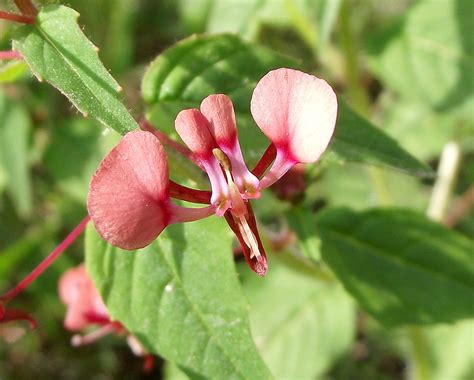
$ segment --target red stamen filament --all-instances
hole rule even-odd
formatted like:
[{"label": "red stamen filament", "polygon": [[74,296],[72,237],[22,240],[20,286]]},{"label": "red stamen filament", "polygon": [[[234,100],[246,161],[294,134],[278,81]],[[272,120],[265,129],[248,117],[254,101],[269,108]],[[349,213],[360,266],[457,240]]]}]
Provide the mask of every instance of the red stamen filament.
[{"label": "red stamen filament", "polygon": [[25,24],[34,24],[35,22],[35,18],[31,16],[25,15],[20,15],[9,12],[4,11],[0,11],[0,19],[4,19],[10,21],[12,21]]},{"label": "red stamen filament", "polygon": [[19,52],[13,51],[0,51],[0,60],[9,60],[18,59],[22,59],[22,57]]},{"label": "red stamen filament", "polygon": [[0,301],[7,302],[14,298],[25,289],[49,267],[63,251],[67,249],[76,239],[83,231],[87,225],[91,217],[87,216],[77,225],[74,229],[52,252],[31,272],[15,287],[0,297]]}]

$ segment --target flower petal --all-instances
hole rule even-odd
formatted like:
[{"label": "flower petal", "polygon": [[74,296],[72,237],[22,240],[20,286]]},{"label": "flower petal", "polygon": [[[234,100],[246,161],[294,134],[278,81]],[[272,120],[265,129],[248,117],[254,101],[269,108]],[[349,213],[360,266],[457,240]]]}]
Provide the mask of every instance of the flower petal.
[{"label": "flower petal", "polygon": [[324,80],[297,70],[283,68],[268,72],[258,83],[253,93],[251,104],[251,112],[258,126],[272,142],[278,150],[285,151],[285,155],[297,162],[308,163],[315,162],[324,151],[329,143],[334,131],[337,113],[337,98],[331,86]]},{"label": "flower petal", "polygon": [[175,122],[175,128],[180,137],[192,152],[200,158],[204,157],[207,159],[212,156],[212,149],[216,147],[215,141],[210,132],[210,126],[209,122],[203,114],[198,109],[187,109],[180,112],[177,116]]},{"label": "flower petal", "polygon": [[231,162],[233,178],[240,191],[245,198],[257,198],[260,196],[258,179],[249,171],[245,163],[238,140],[235,116],[233,105],[231,99],[227,96],[223,94],[212,94],[203,100],[200,107],[202,114],[209,120],[211,133],[220,148],[227,156]]},{"label": "flower petal", "polygon": [[58,288],[61,300],[67,306],[67,310],[64,322],[65,329],[76,331],[81,330],[91,323],[88,318],[89,314],[100,316],[105,319],[109,318],[107,310],[85,269],[83,264],[75,268],[72,268],[65,272],[60,279]]},{"label": "flower petal", "polygon": [[202,113],[210,123],[210,131],[217,143],[221,147],[227,145],[231,146],[237,138],[237,132],[235,116],[233,105],[231,99],[227,96],[223,94],[212,94],[203,100],[200,107]]},{"label": "flower petal", "polygon": [[158,139],[152,133],[141,131],[135,131],[126,134],[116,147],[105,157],[91,180],[87,202],[88,210],[97,231],[104,239],[113,245],[125,249],[136,249],[144,247],[154,240],[169,223],[170,216],[168,210],[169,197],[168,192],[169,181],[166,154]]}]

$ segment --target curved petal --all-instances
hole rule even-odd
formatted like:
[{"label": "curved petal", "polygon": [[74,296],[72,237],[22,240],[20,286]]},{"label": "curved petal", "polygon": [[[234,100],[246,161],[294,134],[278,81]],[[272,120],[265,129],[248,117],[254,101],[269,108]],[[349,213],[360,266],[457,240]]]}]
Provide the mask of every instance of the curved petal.
[{"label": "curved petal", "polygon": [[324,151],[329,143],[334,132],[337,113],[337,98],[331,86],[324,80],[297,70],[283,68],[268,72],[258,83],[254,90],[251,102],[251,112],[258,126],[284,156],[295,162],[310,163],[316,161]]},{"label": "curved petal", "polygon": [[200,110],[210,123],[210,131],[219,146],[226,145],[233,145],[233,144],[237,137],[237,132],[235,116],[233,105],[231,99],[227,96],[223,94],[212,94],[205,98],[201,103]]},{"label": "curved petal", "polygon": [[89,213],[97,231],[104,239],[113,245],[125,249],[136,249],[144,247],[154,240],[169,223],[170,216],[168,210],[169,197],[168,192],[169,181],[166,154],[158,139],[152,133],[141,131],[136,131],[126,134],[116,147],[112,149],[102,162],[91,180],[87,204]]},{"label": "curved petal", "polygon": [[203,114],[198,109],[187,109],[180,112],[177,116],[175,122],[175,128],[180,137],[192,152],[199,156],[203,156],[207,158],[212,157],[212,149],[216,147],[215,141],[210,132],[210,127],[209,122]]},{"label": "curved petal", "polygon": [[257,198],[260,196],[258,179],[249,171],[245,163],[238,140],[234,108],[231,99],[227,96],[223,94],[212,94],[203,100],[200,107],[202,114],[209,120],[211,133],[220,148],[227,156],[231,163],[233,178],[240,191],[245,198]]}]

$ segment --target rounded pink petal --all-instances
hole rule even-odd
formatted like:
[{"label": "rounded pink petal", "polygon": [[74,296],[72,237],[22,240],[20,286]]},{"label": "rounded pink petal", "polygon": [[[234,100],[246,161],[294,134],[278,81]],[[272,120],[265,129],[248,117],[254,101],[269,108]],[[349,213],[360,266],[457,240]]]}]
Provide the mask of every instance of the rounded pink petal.
[{"label": "rounded pink petal", "polygon": [[69,330],[76,331],[81,330],[90,324],[87,315],[95,315],[103,317],[105,319],[109,318],[107,310],[99,294],[95,288],[83,265],[81,265],[65,272],[61,277],[59,283],[59,292],[62,302],[67,306],[67,310],[64,322],[64,326]]},{"label": "rounded pink petal", "polygon": [[168,189],[169,184],[166,154],[158,139],[152,133],[141,131],[134,131],[126,134],[116,147],[112,149],[102,162],[91,180],[87,204],[89,213],[97,231],[106,241],[115,246],[125,249],[136,249],[144,247],[153,241],[169,223],[168,204],[169,200]]},{"label": "rounded pink petal", "polygon": [[306,163],[315,162],[324,151],[329,143],[334,131],[337,114],[337,98],[331,86],[324,80],[297,70],[283,68],[268,72],[258,83],[254,90],[251,102],[251,112],[258,126],[272,142],[278,150],[286,150],[285,154],[294,161]]},{"label": "rounded pink petal", "polygon": [[215,141],[210,132],[210,126],[209,122],[203,114],[198,109],[187,109],[180,112],[177,116],[175,122],[175,129],[181,138],[191,151],[199,156],[203,156],[208,157],[212,156],[212,149],[216,147]]},{"label": "rounded pink petal", "polygon": [[213,94],[205,98],[201,103],[200,110],[210,123],[210,132],[214,137],[218,145],[233,145],[237,135],[236,123],[234,110],[232,102],[230,98],[223,94]]}]

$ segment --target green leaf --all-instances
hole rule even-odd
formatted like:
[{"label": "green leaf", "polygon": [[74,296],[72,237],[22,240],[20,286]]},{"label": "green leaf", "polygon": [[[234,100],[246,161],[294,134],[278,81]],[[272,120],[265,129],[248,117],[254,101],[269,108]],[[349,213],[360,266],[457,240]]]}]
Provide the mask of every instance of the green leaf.
[{"label": "green leaf", "polygon": [[434,176],[433,171],[426,165],[422,163],[406,151],[394,140],[379,129],[375,127],[366,119],[354,112],[343,102],[339,100],[339,109],[338,120],[335,135],[330,146],[333,151],[340,157],[347,161],[368,163],[380,166],[384,165],[411,174],[422,176]]},{"label": "green leaf", "polygon": [[116,144],[121,136],[110,129],[103,129],[95,120],[78,117],[74,117],[56,123],[54,133],[51,137],[49,145],[45,151],[43,159],[45,167],[63,193],[73,198],[83,205],[87,199],[88,188],[91,177],[96,170],[100,162],[108,151]]},{"label": "green leaf", "polygon": [[5,64],[0,64],[0,83],[9,83],[14,82],[19,79],[23,77],[28,71],[28,67],[26,63],[22,60],[14,60]]},{"label": "green leaf", "polygon": [[29,116],[21,104],[7,98],[5,94],[0,91],[0,166],[5,176],[5,186],[8,193],[14,204],[16,211],[20,216],[25,218],[29,216],[33,210],[32,189],[29,170],[30,170],[29,155],[30,121]]},{"label": "green leaf", "polygon": [[472,333],[474,330],[474,320],[470,320],[462,321],[450,326],[440,325],[423,329],[423,336],[427,343],[428,359],[428,367],[431,375],[430,379],[437,380],[455,379],[466,380],[474,378],[474,352],[472,349]]},{"label": "green leaf", "polygon": [[472,242],[461,235],[449,230],[419,214],[410,211],[394,209],[376,210],[358,213],[343,208],[339,209],[329,209],[319,214],[317,223],[322,241],[322,252],[323,258],[348,290],[368,312],[385,324],[391,326],[406,324],[423,324],[449,322],[474,316],[474,264]]},{"label": "green leaf", "polygon": [[[446,109],[460,105],[468,100],[471,107],[473,102],[472,84],[474,80],[474,33],[472,33],[472,16],[474,12],[474,3],[470,0],[457,0],[449,1],[425,0],[416,3],[404,14],[399,21],[383,34],[379,32],[374,37],[370,47],[372,52],[372,67],[386,85],[410,100],[424,103],[439,109]],[[467,107],[470,116],[472,108]]]},{"label": "green leaf", "polygon": [[266,362],[277,379],[317,379],[328,370],[338,357],[348,350],[354,338],[355,322],[355,310],[352,302],[338,282],[323,282],[285,265],[276,258],[272,261],[271,270],[263,280],[244,272],[243,286],[250,303],[250,320],[256,343]]},{"label": "green leaf", "polygon": [[198,222],[171,226],[154,242],[146,248],[136,251],[125,251],[112,247],[98,237],[92,227],[88,229],[86,239],[86,262],[88,270],[101,294],[113,319],[118,320],[145,345],[147,349],[177,364],[188,373],[198,374],[207,378],[236,379],[267,379],[271,376],[260,357],[250,336],[246,305],[235,271],[232,252],[230,235],[222,220],[211,218]]},{"label": "green leaf", "polygon": [[[146,102],[153,106],[149,115],[153,116],[167,111],[171,113],[170,119],[173,120],[178,110],[187,107],[196,107],[208,95],[214,93],[224,93],[230,96],[234,103],[239,129],[239,134],[244,154],[250,163],[256,162],[268,144],[267,140],[256,126],[250,114],[250,101],[253,89],[260,78],[270,70],[281,67],[300,67],[295,61],[263,47],[245,42],[236,36],[225,34],[209,36],[194,36],[180,42],[164,52],[148,67],[142,82],[142,94]],[[418,161],[405,151],[393,140],[366,120],[356,114],[340,100],[340,108],[336,131],[331,147],[342,159],[388,166],[414,174],[428,175],[432,174],[430,169]],[[160,129],[173,134],[173,124],[164,126],[160,124]]]},{"label": "green leaf", "polygon": [[26,25],[19,28],[16,33],[13,42],[13,49],[20,52],[34,74],[38,79],[47,81],[63,93],[85,116],[89,115],[107,126],[123,134],[138,127],[136,123],[121,101],[120,96],[121,87],[108,72],[99,59],[96,48],[85,36],[77,23],[78,13],[72,9],[62,6],[52,5],[42,8],[37,17],[35,25]]},{"label": "green leaf", "polygon": [[316,233],[315,218],[315,213],[310,208],[301,206],[299,207],[292,207],[286,214],[288,222],[291,228],[295,233],[298,239],[298,244],[303,254],[308,258],[314,261],[320,261],[320,240]]}]

